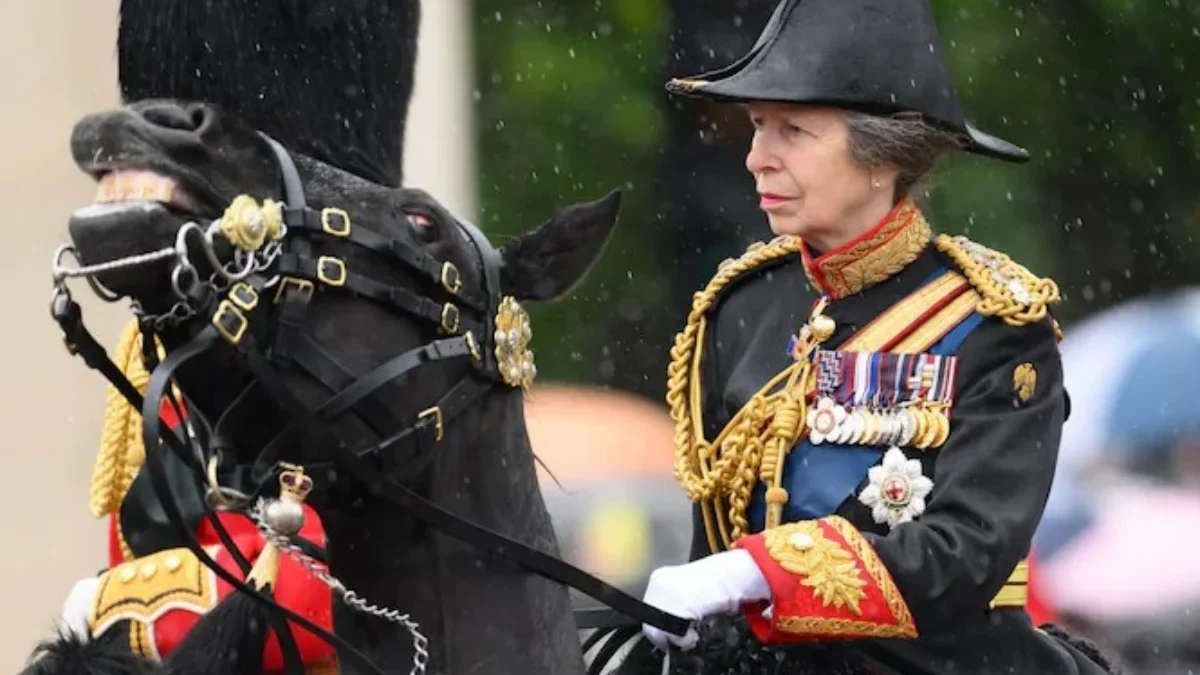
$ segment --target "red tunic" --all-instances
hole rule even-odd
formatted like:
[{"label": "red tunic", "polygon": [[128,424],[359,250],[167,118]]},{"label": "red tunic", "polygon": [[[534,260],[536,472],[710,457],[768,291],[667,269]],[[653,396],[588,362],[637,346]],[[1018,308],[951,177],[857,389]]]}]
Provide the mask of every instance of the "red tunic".
[{"label": "red tunic", "polygon": [[[129,562],[124,561],[118,536],[117,515],[115,511],[109,517],[109,570],[105,572],[95,598],[90,628],[95,635],[121,619],[135,620],[131,646],[160,661],[172,652],[206,611],[236,590],[208,569],[187,549],[160,551]],[[276,602],[332,633],[332,593],[329,587],[285,553],[280,553],[277,579],[273,591]],[[265,542],[252,521],[242,514],[218,513],[217,517],[243,556],[253,564],[263,550]],[[335,650],[323,640],[297,624],[288,622],[305,665],[334,662]],[[205,518],[195,533],[198,542],[216,562],[240,580],[246,579],[228,551],[221,543],[211,523]],[[326,542],[322,524],[316,512],[306,503],[304,524],[299,536],[323,548]],[[277,637],[272,630],[265,649],[263,667],[265,672],[282,671],[284,664]],[[178,419],[164,405],[163,420],[171,428],[178,425]]]}]

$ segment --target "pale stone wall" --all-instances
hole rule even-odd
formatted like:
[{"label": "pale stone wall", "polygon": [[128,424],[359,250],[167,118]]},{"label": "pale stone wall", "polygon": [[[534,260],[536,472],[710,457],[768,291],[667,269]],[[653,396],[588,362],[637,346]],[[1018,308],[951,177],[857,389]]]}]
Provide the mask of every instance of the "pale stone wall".
[{"label": "pale stone wall", "polygon": [[[5,384],[0,390],[0,523],[4,552],[0,567],[0,672],[15,672],[37,640],[50,634],[57,609],[74,581],[99,569],[105,561],[105,528],[88,511],[88,482],[99,433],[104,395],[103,380],[64,351],[58,330],[48,315],[50,254],[64,238],[69,213],[92,198],[92,182],[74,169],[67,146],[71,126],[83,114],[117,104],[115,50],[117,0],[0,0],[0,189],[0,305],[3,309],[0,368]],[[473,219],[475,209],[469,65],[468,0],[426,2],[417,91],[412,117],[406,175],[412,183],[431,191],[458,214]],[[80,286],[85,315],[97,336],[112,345],[128,317],[120,305],[104,305],[87,296]]]}]

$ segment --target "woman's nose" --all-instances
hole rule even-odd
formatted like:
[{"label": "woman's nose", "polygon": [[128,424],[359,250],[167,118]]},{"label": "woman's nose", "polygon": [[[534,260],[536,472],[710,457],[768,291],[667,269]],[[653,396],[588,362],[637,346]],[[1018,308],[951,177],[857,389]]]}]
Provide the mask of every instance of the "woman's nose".
[{"label": "woman's nose", "polygon": [[745,161],[745,166],[750,173],[755,174],[768,170],[778,168],[777,158],[771,148],[765,134],[755,133],[751,141]]}]

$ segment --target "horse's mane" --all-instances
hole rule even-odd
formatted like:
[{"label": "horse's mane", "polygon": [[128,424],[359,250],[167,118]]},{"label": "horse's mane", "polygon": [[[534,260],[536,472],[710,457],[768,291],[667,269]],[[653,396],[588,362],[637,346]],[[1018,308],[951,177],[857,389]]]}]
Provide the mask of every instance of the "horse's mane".
[{"label": "horse's mane", "polygon": [[165,675],[166,669],[130,650],[127,631],[115,629],[101,638],[94,640],[84,640],[72,632],[60,632],[55,639],[42,642],[35,650],[26,669],[20,675]]},{"label": "horse's mane", "polygon": [[170,98],[210,102],[230,111],[291,149],[380,184],[396,187],[401,184],[404,129],[413,86],[419,18],[419,0],[121,0],[118,45],[119,81],[123,99],[130,102],[149,98]]}]

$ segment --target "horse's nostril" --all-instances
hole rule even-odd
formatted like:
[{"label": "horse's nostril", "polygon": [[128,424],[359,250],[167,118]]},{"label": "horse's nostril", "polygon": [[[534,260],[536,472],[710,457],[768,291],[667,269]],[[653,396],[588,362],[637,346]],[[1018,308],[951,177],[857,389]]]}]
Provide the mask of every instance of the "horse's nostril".
[{"label": "horse's nostril", "polygon": [[205,115],[203,107],[196,107],[188,109],[175,105],[164,104],[151,106],[142,110],[142,116],[148,122],[157,126],[182,131],[196,131],[204,123]]},{"label": "horse's nostril", "polygon": [[193,105],[190,110],[190,117],[192,124],[192,128],[195,130],[200,130],[206,123],[208,115],[206,106],[201,105]]}]

